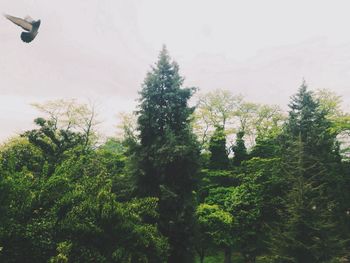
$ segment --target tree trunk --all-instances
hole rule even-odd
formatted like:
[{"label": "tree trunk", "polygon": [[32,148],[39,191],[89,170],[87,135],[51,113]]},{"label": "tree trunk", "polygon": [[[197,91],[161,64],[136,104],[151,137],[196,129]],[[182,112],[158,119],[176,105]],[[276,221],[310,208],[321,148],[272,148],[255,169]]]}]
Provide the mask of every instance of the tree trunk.
[{"label": "tree trunk", "polygon": [[256,261],[256,257],[253,257],[248,254],[245,254],[244,257],[244,262],[247,263],[255,263]]},{"label": "tree trunk", "polygon": [[200,263],[204,263],[205,254],[205,250],[203,249],[197,248],[196,250],[199,256],[200,262]]},{"label": "tree trunk", "polygon": [[232,253],[231,248],[225,248],[224,253],[224,257],[225,255],[224,259],[224,263],[232,263]]}]

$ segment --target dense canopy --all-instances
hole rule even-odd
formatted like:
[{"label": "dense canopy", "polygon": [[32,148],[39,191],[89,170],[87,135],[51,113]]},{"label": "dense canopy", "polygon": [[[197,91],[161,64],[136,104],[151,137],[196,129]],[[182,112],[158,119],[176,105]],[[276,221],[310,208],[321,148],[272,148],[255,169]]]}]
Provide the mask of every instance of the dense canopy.
[{"label": "dense canopy", "polygon": [[184,87],[177,63],[173,61],[165,47],[161,50],[158,60],[148,73],[142,86],[135,114],[123,114],[122,131],[120,136],[104,140],[98,135],[96,109],[72,100],[62,100],[34,105],[42,113],[34,121],[36,127],[3,143],[0,148],[0,262],[111,263],[141,263],[240,262],[313,263],[350,262],[350,215],[349,114],[341,110],[340,97],[329,91],[312,92],[304,82],[291,99],[287,115],[277,105],[264,105],[247,101],[242,96],[226,90],[201,95],[196,107],[191,107],[190,99],[197,89]]}]

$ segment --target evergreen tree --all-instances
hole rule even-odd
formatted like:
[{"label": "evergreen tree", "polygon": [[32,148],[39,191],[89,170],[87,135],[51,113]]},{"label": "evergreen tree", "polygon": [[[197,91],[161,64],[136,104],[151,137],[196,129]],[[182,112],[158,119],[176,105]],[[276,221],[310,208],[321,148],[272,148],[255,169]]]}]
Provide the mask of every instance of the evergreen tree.
[{"label": "evergreen tree", "polygon": [[224,170],[228,168],[229,164],[229,161],[226,149],[226,137],[224,129],[222,126],[217,126],[215,131],[211,138],[209,143],[210,159],[209,167],[212,169],[220,170]]},{"label": "evergreen tree", "polygon": [[[326,117],[327,112],[320,107],[318,102],[313,99],[312,92],[308,91],[305,83],[303,83],[297,94],[293,97],[289,106],[291,110],[289,114],[289,118],[285,126],[285,130],[281,137],[282,141],[282,155],[285,161],[291,160],[288,155],[290,152],[293,156],[296,147],[302,147],[303,158],[303,168],[310,167],[306,176],[319,175],[312,178],[317,185],[322,185],[323,195],[327,196],[335,202],[339,194],[340,186],[339,184],[342,180],[343,174],[341,162],[341,158],[339,152],[339,144],[336,139],[336,134],[331,132],[331,122]],[[323,176],[317,174],[327,173]]]},{"label": "evergreen tree", "polygon": [[236,142],[232,149],[234,153],[233,164],[235,166],[240,166],[242,161],[246,160],[248,156],[247,151],[243,137],[244,137],[244,131],[239,131],[236,136]]},{"label": "evergreen tree", "polygon": [[278,232],[274,234],[272,249],[278,258],[278,262],[328,262],[340,253],[343,244],[336,231],[336,216],[339,204],[337,200],[336,193],[338,178],[340,172],[337,167],[341,167],[335,135],[329,132],[330,124],[325,117],[325,113],[318,107],[318,103],[312,97],[304,82],[299,91],[292,99],[290,106],[291,110],[281,138],[282,146],[282,171],[290,186],[286,191],[285,202],[285,209],[283,215],[283,223],[277,227]]},{"label": "evergreen tree", "polygon": [[168,262],[193,262],[193,246],[190,241],[193,235],[194,210],[193,191],[195,187],[195,177],[197,173],[199,160],[199,148],[189,124],[189,118],[194,109],[188,106],[188,101],[195,90],[188,88],[181,88],[184,79],[179,75],[179,69],[177,64],[171,61],[165,46],[160,53],[159,59],[156,65],[148,74],[143,85],[138,114],[138,124],[140,144],[135,153],[135,166],[136,190],[139,196],[159,197],[159,210],[160,216],[158,224],[161,231],[168,239],[170,246],[170,251]]}]

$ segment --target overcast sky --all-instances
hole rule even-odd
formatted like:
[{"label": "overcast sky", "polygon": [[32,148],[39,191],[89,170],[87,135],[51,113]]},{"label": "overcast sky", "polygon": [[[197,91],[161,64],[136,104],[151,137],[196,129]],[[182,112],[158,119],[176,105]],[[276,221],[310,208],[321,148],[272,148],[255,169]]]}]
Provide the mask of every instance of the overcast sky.
[{"label": "overcast sky", "polygon": [[31,44],[25,44],[19,39],[21,29],[4,18],[0,18],[0,140],[32,127],[32,120],[39,115],[30,105],[30,103],[62,98],[77,98],[83,101],[94,100],[99,106],[100,117],[104,122],[100,129],[107,135],[112,135],[116,132],[117,112],[134,110],[142,82],[151,65],[155,62],[162,45],[166,44],[171,56],[179,63],[181,72],[186,77],[186,85],[199,87],[202,92],[220,88],[245,95],[248,100],[285,106],[304,78],[312,89],[327,88],[343,96],[345,108],[350,104],[350,36],[349,32],[350,18],[350,1],[276,0],[253,1],[217,0],[63,0],[58,1],[36,0],[0,0],[0,12],[20,17],[31,16],[42,21],[38,36]]}]

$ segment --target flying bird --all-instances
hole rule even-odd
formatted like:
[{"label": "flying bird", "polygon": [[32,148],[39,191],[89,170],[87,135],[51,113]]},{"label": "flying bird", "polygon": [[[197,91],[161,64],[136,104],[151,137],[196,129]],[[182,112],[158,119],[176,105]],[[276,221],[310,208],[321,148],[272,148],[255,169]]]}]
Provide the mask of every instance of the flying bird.
[{"label": "flying bird", "polygon": [[25,30],[27,32],[22,32],[21,35],[22,42],[23,41],[27,43],[31,42],[36,36],[38,34],[38,30],[40,26],[41,21],[39,20],[36,21],[32,19],[32,18],[28,16],[24,18],[25,19],[15,17],[10,15],[4,14],[5,17],[15,24],[19,26]]}]

